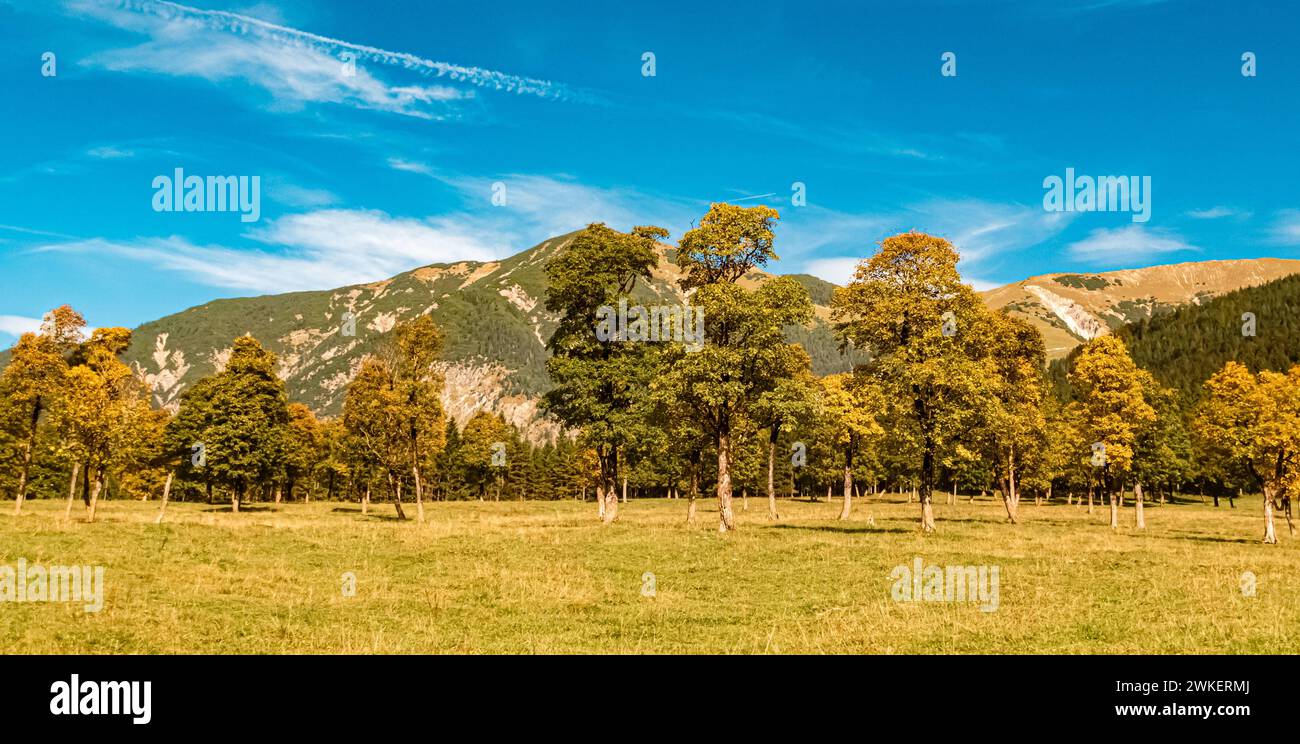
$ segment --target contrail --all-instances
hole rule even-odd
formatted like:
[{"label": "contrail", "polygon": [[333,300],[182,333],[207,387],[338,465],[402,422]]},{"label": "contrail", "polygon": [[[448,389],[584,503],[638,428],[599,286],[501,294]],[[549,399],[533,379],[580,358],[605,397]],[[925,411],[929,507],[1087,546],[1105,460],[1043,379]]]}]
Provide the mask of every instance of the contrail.
[{"label": "contrail", "polygon": [[211,29],[243,36],[253,36],[270,40],[289,46],[306,47],[336,56],[341,51],[353,52],[358,60],[399,67],[427,76],[445,77],[480,87],[550,99],[594,102],[594,96],[551,81],[523,77],[476,67],[467,67],[428,59],[407,53],[391,51],[331,38],[226,11],[200,9],[164,0],[117,0],[116,7],[172,21],[184,21],[203,25]]}]

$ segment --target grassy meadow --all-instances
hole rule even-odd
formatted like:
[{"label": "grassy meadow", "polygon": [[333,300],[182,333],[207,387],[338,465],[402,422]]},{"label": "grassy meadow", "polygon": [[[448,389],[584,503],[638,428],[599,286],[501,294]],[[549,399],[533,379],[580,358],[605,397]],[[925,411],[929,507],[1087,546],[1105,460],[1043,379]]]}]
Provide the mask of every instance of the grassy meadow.
[{"label": "grassy meadow", "polygon": [[[449,502],[428,505],[428,523],[397,522],[391,504],[374,504],[368,516],[351,503],[252,504],[236,515],[225,505],[172,503],[163,524],[155,525],[158,502],[102,501],[97,523],[84,524],[79,502],[69,524],[61,501],[33,500],[17,518],[9,501],[0,507],[0,564],[104,565],[104,609],[87,614],[80,603],[0,603],[0,651],[7,653],[1157,653],[1300,653],[1300,540],[1288,536],[1283,519],[1279,546],[1262,545],[1261,505],[1257,497],[1217,508],[1198,502],[1146,507],[1146,532],[1135,530],[1129,501],[1117,532],[1108,529],[1108,509],[1022,503],[1020,525],[1006,525],[1000,502],[988,499],[949,505],[936,493],[937,535],[923,536],[918,529],[919,507],[896,495],[856,502],[852,520],[836,521],[840,503],[781,500],[782,521],[767,522],[765,501],[752,498],[735,534],[719,535],[715,502],[702,500],[696,526],[685,525],[685,500],[635,500],[621,506],[619,523],[601,526],[593,502]],[[983,613],[974,602],[895,602],[890,571],[919,557],[928,564],[1000,566],[999,608]],[[356,596],[343,596],[343,573],[356,574]],[[1242,574],[1256,575],[1255,596],[1243,593]],[[654,596],[643,595],[644,573],[654,573]]]}]

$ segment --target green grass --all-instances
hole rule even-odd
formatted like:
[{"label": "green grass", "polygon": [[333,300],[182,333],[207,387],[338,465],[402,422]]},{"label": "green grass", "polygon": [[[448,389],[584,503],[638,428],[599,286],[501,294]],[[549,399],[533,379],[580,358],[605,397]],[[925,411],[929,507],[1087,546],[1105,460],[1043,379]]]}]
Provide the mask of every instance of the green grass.
[{"label": "green grass", "polygon": [[[0,563],[97,564],[106,568],[104,609],[91,614],[75,603],[0,603],[0,651],[8,653],[374,653],[620,652],[834,653],[1294,653],[1300,651],[1299,543],[1280,521],[1281,544],[1263,546],[1260,501],[1239,499],[1236,509],[1194,504],[1147,508],[1147,531],[1133,530],[1131,502],[1116,533],[1108,529],[1105,506],[1093,513],[1063,504],[1022,505],[1022,525],[1006,525],[1000,504],[991,500],[947,506],[937,494],[938,535],[924,536],[917,531],[919,508],[898,498],[857,503],[850,522],[836,522],[839,503],[781,501],[782,522],[767,523],[764,501],[752,498],[735,534],[718,535],[713,502],[702,502],[697,526],[684,525],[685,501],[632,500],[612,527],[598,524],[592,502],[432,503],[427,525],[395,522],[391,505],[378,503],[365,518],[354,503],[264,505],[232,515],[227,507],[173,503],[163,525],[152,524],[157,503],[105,501],[95,524],[63,522],[61,501],[28,502],[25,515],[14,518],[10,501],[0,511]],[[926,564],[999,565],[1000,608],[985,614],[973,603],[903,603],[892,601],[890,571],[920,555]],[[1241,575],[1248,570],[1257,576],[1257,596],[1242,596]],[[356,597],[342,596],[342,574],[357,575]],[[656,596],[642,596],[644,572],[655,574]]]}]

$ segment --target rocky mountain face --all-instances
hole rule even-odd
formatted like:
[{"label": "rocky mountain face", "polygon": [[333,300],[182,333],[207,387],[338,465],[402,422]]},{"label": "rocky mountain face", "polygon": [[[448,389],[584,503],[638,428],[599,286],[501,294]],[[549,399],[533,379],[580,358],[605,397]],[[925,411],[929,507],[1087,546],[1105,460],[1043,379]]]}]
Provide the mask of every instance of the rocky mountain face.
[{"label": "rocky mountain face", "polygon": [[1198,305],[1234,290],[1257,286],[1300,271],[1300,260],[1263,258],[1182,263],[1092,274],[1047,274],[980,293],[993,309],[1005,308],[1009,313],[1029,321],[1043,334],[1050,359],[1063,357],[1081,343],[1118,328],[1189,304]]},{"label": "rocky mountain face", "polygon": [[[447,333],[442,370],[446,381],[442,403],[460,426],[480,409],[498,413],[536,442],[554,438],[560,429],[539,414],[539,399],[548,386],[545,345],[558,319],[545,310],[545,262],[575,235],[555,237],[505,260],[430,265],[378,282],[328,290],[213,301],[139,326],[124,358],[148,382],[156,405],[175,409],[182,392],[195,381],[224,367],[233,338],[249,333],[277,354],[290,398],[305,403],[321,416],[339,415],[347,387],[367,353],[371,353],[397,323],[428,312]],[[826,321],[833,285],[808,275],[795,275],[817,303],[817,317],[809,328],[789,328],[789,337],[809,350],[819,375],[849,369],[852,363],[838,352]],[[663,245],[651,282],[639,283],[633,297],[643,306],[683,303],[672,247]],[[754,287],[772,276],[756,270],[741,281]]]}]

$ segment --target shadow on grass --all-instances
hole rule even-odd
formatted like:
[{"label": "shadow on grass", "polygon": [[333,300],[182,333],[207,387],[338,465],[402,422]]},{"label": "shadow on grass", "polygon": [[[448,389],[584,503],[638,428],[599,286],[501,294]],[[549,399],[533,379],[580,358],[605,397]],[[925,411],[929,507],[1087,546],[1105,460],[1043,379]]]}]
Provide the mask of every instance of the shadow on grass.
[{"label": "shadow on grass", "polygon": [[870,526],[865,523],[846,525],[835,524],[831,525],[805,525],[780,523],[765,525],[766,527],[782,529],[814,531],[851,534],[886,533],[903,534],[919,532],[919,528],[915,530],[894,527],[886,528]]},{"label": "shadow on grass", "polygon": [[1242,544],[1249,544],[1256,543],[1263,544],[1262,539],[1236,538],[1219,537],[1200,534],[1182,532],[1175,529],[1169,537],[1172,539],[1186,539],[1197,541],[1215,543]]},{"label": "shadow on grass", "polygon": [[[280,510],[273,506],[259,506],[241,505],[238,513],[268,513],[277,512]],[[209,513],[233,513],[232,507],[228,505],[227,506],[206,508],[202,511]]]}]

